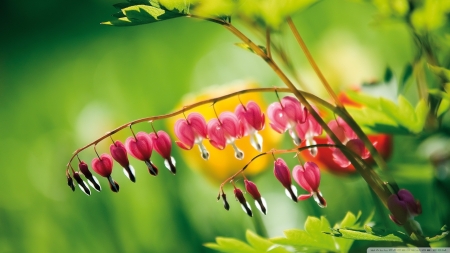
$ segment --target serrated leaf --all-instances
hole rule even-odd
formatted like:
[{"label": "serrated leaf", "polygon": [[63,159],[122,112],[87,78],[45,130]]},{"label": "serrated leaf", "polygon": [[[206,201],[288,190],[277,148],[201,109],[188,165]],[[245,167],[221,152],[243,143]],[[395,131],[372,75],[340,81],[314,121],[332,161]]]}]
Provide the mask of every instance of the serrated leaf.
[{"label": "serrated leaf", "polygon": [[265,251],[267,251],[267,249],[274,245],[272,242],[267,239],[261,237],[249,230],[247,230],[246,233],[246,238],[250,245],[254,248],[258,250]]},{"label": "serrated leaf", "polygon": [[131,0],[130,3],[123,3],[115,4],[114,7],[121,8],[121,14],[114,14],[115,19],[100,23],[105,25],[122,26],[129,26],[145,24],[161,21],[187,15],[187,10],[189,7],[184,0],[183,1],[177,0],[170,0],[158,1],[154,0],[146,1],[135,0]]},{"label": "serrated leaf", "polygon": [[332,237],[331,237],[327,235],[323,233],[325,232],[331,232],[331,227],[327,219],[323,216],[321,216],[321,220],[315,217],[309,216],[308,217],[305,223],[305,229],[311,237],[322,244],[322,248],[332,250],[330,251],[336,250],[335,243]]},{"label": "serrated leaf", "polygon": [[257,251],[247,244],[246,243],[236,239],[232,238],[217,237],[216,239],[217,245],[221,248],[215,248],[217,249],[224,252],[233,252],[252,253],[257,253]]},{"label": "serrated leaf", "polygon": [[416,106],[415,110],[416,120],[415,124],[414,124],[409,128],[411,132],[415,133],[419,133],[423,128],[425,124],[426,119],[429,111],[429,108],[425,101],[422,98]]},{"label": "serrated leaf", "polygon": [[426,237],[426,240],[429,242],[436,242],[441,240],[445,237],[450,233],[449,231],[446,231],[441,234],[439,234],[433,237]]},{"label": "serrated leaf", "polygon": [[379,106],[379,98],[371,96],[368,95],[361,92],[357,92],[353,91],[350,90],[345,93],[351,100],[356,102],[367,107],[374,108],[378,108]]},{"label": "serrated leaf", "polygon": [[432,64],[427,64],[431,72],[432,72],[439,77],[445,82],[450,82],[450,70],[442,67],[436,66],[430,65]]}]

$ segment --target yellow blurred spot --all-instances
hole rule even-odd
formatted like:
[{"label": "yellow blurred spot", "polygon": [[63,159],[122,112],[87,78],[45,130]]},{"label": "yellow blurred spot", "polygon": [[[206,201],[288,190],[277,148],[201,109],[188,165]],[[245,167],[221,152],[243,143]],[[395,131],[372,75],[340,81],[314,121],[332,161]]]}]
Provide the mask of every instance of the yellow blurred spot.
[{"label": "yellow blurred spot", "polygon": [[[247,136],[236,141],[236,145],[244,152],[244,158],[241,160],[236,159],[233,148],[228,144],[224,150],[219,150],[213,147],[208,140],[203,140],[203,143],[209,152],[211,157],[206,162],[202,157],[196,144],[191,150],[184,150],[179,148],[181,155],[190,168],[201,173],[214,183],[222,182],[241,169],[254,157],[260,153],[251,146],[249,136]],[[177,107],[178,110],[183,107],[200,101],[217,97],[241,90],[258,87],[257,83],[246,81],[220,86],[211,86],[206,90],[193,94],[188,94]],[[268,106],[260,93],[248,93],[217,102],[214,107],[218,115],[225,111],[233,112],[239,103],[239,98],[245,106],[252,99],[260,106],[264,115]],[[272,130],[269,125],[269,121],[266,114],[266,121],[265,128],[260,133],[263,138],[263,152],[275,148],[281,139],[281,135]],[[258,158],[246,169],[245,174],[247,176],[255,175],[273,166],[273,158],[270,154]],[[186,111],[186,116],[191,112],[197,112],[202,114],[205,118],[207,122],[211,119],[216,117],[212,106],[208,104],[196,108],[190,111]],[[174,128],[175,122],[184,116],[171,118],[168,122],[169,128],[174,137]]]}]

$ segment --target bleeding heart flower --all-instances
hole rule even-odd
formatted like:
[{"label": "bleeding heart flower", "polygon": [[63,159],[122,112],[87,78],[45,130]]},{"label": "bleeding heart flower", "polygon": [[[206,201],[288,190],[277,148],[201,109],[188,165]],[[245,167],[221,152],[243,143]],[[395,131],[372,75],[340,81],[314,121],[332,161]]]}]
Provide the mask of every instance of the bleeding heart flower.
[{"label": "bleeding heart flower", "polygon": [[326,202],[319,190],[320,180],[321,177],[319,167],[315,163],[311,162],[305,162],[304,166],[296,165],[293,170],[293,176],[295,181],[305,190],[309,192],[309,194],[304,194],[299,196],[297,200],[305,200],[311,197],[313,197],[317,204],[321,207],[326,207]]},{"label": "bleeding heart flower", "polygon": [[171,155],[171,150],[172,144],[170,138],[170,137],[166,132],[162,131],[158,131],[157,133],[152,132],[149,135],[152,140],[154,149],[165,159],[164,163],[166,167],[167,168],[174,174],[176,174],[175,160]]},{"label": "bleeding heart flower", "polygon": [[257,207],[262,213],[266,215],[267,211],[267,205],[265,199],[261,197],[261,195],[258,190],[257,186],[252,182],[247,180],[244,180],[245,186],[247,193],[249,193],[255,201],[255,203]]},{"label": "bleeding heart flower", "polygon": [[75,171],[77,172],[73,172],[73,177],[77,183],[79,187],[85,194],[89,196],[91,193],[91,192],[88,186],[82,179],[79,173],[79,172]]},{"label": "bleeding heart flower", "polygon": [[97,157],[92,160],[92,167],[95,172],[101,176],[107,178],[110,185],[111,190],[114,192],[118,192],[119,190],[119,186],[117,182],[113,180],[111,176],[113,165],[113,159],[110,155],[105,153]]},{"label": "bleeding heart flower", "polygon": [[238,201],[240,202],[241,206],[245,213],[246,212],[251,218],[252,216],[252,212],[251,208],[249,204],[246,200],[242,192],[239,188],[235,188],[234,191],[235,196]]},{"label": "bleeding heart flower", "polygon": [[251,144],[257,151],[262,152],[262,144],[263,140],[261,136],[258,132],[264,129],[265,124],[265,120],[264,113],[262,113],[260,108],[258,104],[253,101],[249,101],[246,106],[240,104],[236,107],[235,111],[235,115],[236,115],[240,123],[242,135],[245,136],[249,135],[250,137]]},{"label": "bleeding heart flower", "polygon": [[224,149],[227,144],[229,144],[234,148],[236,158],[240,160],[243,159],[244,155],[242,151],[235,145],[235,140],[241,138],[241,133],[238,119],[233,113],[229,112],[224,112],[220,114],[219,119],[214,118],[209,121],[207,126],[210,143],[215,147],[220,150]]},{"label": "bleeding heart flower", "polygon": [[126,139],[125,146],[127,151],[134,157],[139,160],[144,161],[148,168],[150,174],[156,176],[158,173],[158,168],[151,162],[150,158],[152,154],[153,146],[152,140],[148,134],[144,132],[140,132],[133,136]]},{"label": "bleeding heart flower", "polygon": [[307,114],[306,115],[307,110],[303,107],[297,99],[293,97],[288,96],[283,98],[282,98],[280,102],[275,102],[269,105],[267,112],[269,118],[271,122],[270,125],[274,130],[280,133],[285,133],[283,132],[288,131],[295,145],[300,145],[301,141],[300,137],[296,133],[295,129],[297,125],[305,122]]},{"label": "bleeding heart flower", "polygon": [[286,163],[283,159],[279,158],[277,158],[277,159],[274,163],[274,174],[278,181],[283,185],[285,189],[286,195],[294,201],[297,202],[297,191],[296,187],[292,185],[291,176],[291,175],[290,171]]},{"label": "bleeding heart flower", "polygon": [[[339,139],[342,143],[344,145],[357,155],[364,159],[368,158],[370,154],[363,142],[363,141],[358,138],[356,134],[346,122],[343,119],[339,118],[337,120],[333,120],[328,123],[328,125],[333,132]],[[333,160],[342,167],[347,167],[352,164],[345,156],[340,149],[336,148],[331,148],[333,151]],[[330,137],[328,137],[329,143],[334,144],[334,143]]]},{"label": "bleeding heart flower", "polygon": [[392,221],[399,225],[404,225],[407,221],[412,220],[417,216],[422,213],[422,210],[420,202],[415,200],[413,195],[409,191],[405,189],[401,189],[396,194],[392,194],[388,199],[387,204],[388,208],[391,212],[390,217]]},{"label": "bleeding heart flower", "polygon": [[196,144],[198,145],[203,159],[208,160],[209,154],[202,142],[203,139],[207,139],[207,127],[206,122],[204,118],[201,114],[195,112],[188,115],[186,119],[179,119],[175,124],[175,135],[181,140],[175,142],[179,147],[183,149],[188,150],[192,149],[193,145]]},{"label": "bleeding heart flower", "polygon": [[101,187],[99,182],[97,178],[89,171],[87,164],[83,161],[80,160],[79,163],[79,169],[88,180],[88,182],[91,186],[92,187],[98,191],[101,191]]},{"label": "bleeding heart flower", "polygon": [[137,181],[136,180],[135,175],[135,169],[130,165],[127,153],[125,146],[122,142],[118,141],[115,141],[114,144],[110,144],[110,151],[111,155],[114,159],[116,161],[123,167],[124,174],[133,182]]},{"label": "bleeding heart flower", "polygon": [[[302,139],[306,140],[306,146],[316,145],[317,144],[315,140],[314,141],[314,137],[319,136],[321,135],[323,130],[319,123],[313,118],[313,116],[306,111],[307,117],[306,115],[306,120],[307,121],[302,124],[297,124],[295,129],[300,139]],[[312,156],[316,156],[318,152],[318,148],[317,147],[313,147],[309,149],[310,153]]]}]

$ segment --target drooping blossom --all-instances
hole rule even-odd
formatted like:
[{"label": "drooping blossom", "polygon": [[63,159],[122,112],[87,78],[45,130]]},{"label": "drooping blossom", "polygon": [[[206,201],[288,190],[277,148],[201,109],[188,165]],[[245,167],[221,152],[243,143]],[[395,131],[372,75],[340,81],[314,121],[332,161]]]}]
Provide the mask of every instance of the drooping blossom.
[{"label": "drooping blossom", "polygon": [[220,150],[224,149],[227,144],[231,145],[235,152],[235,157],[240,160],[243,159],[244,155],[242,151],[235,145],[235,140],[241,138],[242,136],[241,130],[239,126],[239,121],[237,117],[232,113],[227,111],[220,114],[218,119],[214,118],[209,121],[207,126],[208,130],[208,134],[210,143],[215,147]]},{"label": "drooping blossom", "polygon": [[[363,141],[358,138],[356,134],[346,122],[340,118],[336,119],[338,120],[333,120],[328,123],[328,125],[332,131],[339,139],[342,143],[344,145],[348,148],[354,153],[363,159],[369,158],[370,153],[364,145]],[[331,148],[333,151],[332,155],[334,161],[342,167],[347,167],[352,163],[348,160],[339,148]],[[329,143],[334,144],[331,138],[328,136]]]},{"label": "drooping blossom", "polygon": [[311,197],[313,197],[317,204],[321,207],[326,207],[326,202],[319,190],[320,180],[321,176],[320,175],[320,169],[315,163],[311,162],[306,162],[303,166],[299,165],[296,165],[293,170],[293,176],[295,181],[305,190],[309,192],[309,194],[303,194],[298,197],[298,200],[305,200]]},{"label": "drooping blossom", "polygon": [[111,190],[114,192],[118,192],[119,190],[119,184],[114,180],[113,179],[111,175],[113,166],[113,159],[110,155],[105,153],[97,157],[92,160],[92,167],[95,172],[101,176],[107,178],[110,185]]},{"label": "drooping blossom", "polygon": [[278,181],[282,184],[285,189],[286,195],[294,201],[297,202],[297,191],[296,186],[292,185],[291,174],[289,169],[286,163],[283,159],[279,158],[278,157],[274,163],[274,174]]},{"label": "drooping blossom", "polygon": [[73,177],[77,183],[79,187],[85,194],[89,196],[91,193],[91,192],[88,186],[82,179],[78,171],[74,171],[76,172],[73,172]]},{"label": "drooping blossom", "polygon": [[246,180],[244,180],[244,182],[247,193],[249,193],[255,201],[255,203],[257,207],[262,213],[266,215],[267,213],[267,204],[264,198],[262,197],[261,196],[257,187],[253,182]]},{"label": "drooping blossom", "polygon": [[222,198],[224,207],[227,211],[228,211],[230,207],[226,197],[226,195],[223,191],[222,193],[218,198],[219,201],[221,195]]},{"label": "drooping blossom", "polygon": [[101,191],[101,187],[99,182],[97,178],[89,171],[88,166],[85,162],[80,160],[79,163],[79,169],[87,179],[89,184],[95,189],[98,191]]},{"label": "drooping blossom", "polygon": [[245,107],[242,103],[238,105],[235,110],[235,114],[239,121],[240,125],[242,129],[243,136],[249,135],[251,144],[257,151],[262,152],[262,145],[263,141],[262,136],[257,132],[264,129],[265,123],[265,117],[257,103],[253,101],[249,101]]},{"label": "drooping blossom", "polygon": [[235,196],[238,201],[240,202],[241,206],[245,213],[246,212],[251,218],[252,216],[252,212],[251,208],[249,204],[246,200],[244,196],[242,191],[238,188],[235,188],[234,191]]},{"label": "drooping blossom", "polygon": [[122,142],[118,141],[115,141],[114,144],[110,144],[110,151],[111,155],[114,159],[116,161],[123,167],[123,171],[126,176],[133,182],[137,181],[136,180],[135,175],[135,170],[132,165],[130,165],[127,153],[125,146]]},{"label": "drooping blossom", "polygon": [[153,132],[149,134],[149,135],[152,140],[154,149],[165,159],[164,162],[165,166],[174,174],[176,174],[175,160],[171,155],[171,151],[172,145],[170,137],[167,133],[161,130],[156,133]]},{"label": "drooping blossom", "polygon": [[66,172],[67,182],[68,186],[73,190],[71,191],[75,191],[75,186],[73,180],[73,179],[68,172]]},{"label": "drooping blossom", "polygon": [[205,147],[202,142],[203,139],[207,139],[207,127],[206,122],[204,118],[201,114],[195,112],[188,115],[186,119],[179,119],[175,124],[175,134],[180,141],[176,141],[176,143],[179,147],[183,149],[188,150],[192,149],[193,145],[197,144],[200,150],[203,159],[208,160],[209,156],[209,153]]},{"label": "drooping blossom", "polygon": [[397,192],[397,194],[393,194],[388,198],[387,203],[388,208],[391,212],[390,219],[399,225],[404,225],[407,221],[414,220],[414,217],[422,213],[421,205],[419,201],[414,199],[414,197],[407,189],[402,189]]},{"label": "drooping blossom", "polygon": [[145,162],[151,175],[156,176],[158,173],[158,168],[152,163],[150,159],[152,154],[153,146],[152,140],[148,134],[144,132],[140,132],[133,136],[126,139],[125,145],[127,152],[137,159]]},{"label": "drooping blossom", "polygon": [[[323,130],[319,123],[315,120],[313,116],[306,111],[305,111],[307,115],[306,118],[305,122],[302,124],[297,124],[295,129],[300,139],[306,140],[306,146],[316,145],[317,144],[315,140],[314,141],[314,137],[319,136],[322,134]],[[312,156],[316,156],[318,151],[317,147],[313,147],[309,149],[309,150]]]},{"label": "drooping blossom", "polygon": [[287,96],[282,98],[280,102],[275,102],[269,105],[267,112],[268,116],[270,120],[270,126],[276,131],[280,133],[285,133],[283,132],[288,131],[295,145],[300,145],[301,141],[300,137],[296,133],[295,129],[297,125],[305,122],[306,116],[306,110],[302,106],[298,100],[293,97]]}]

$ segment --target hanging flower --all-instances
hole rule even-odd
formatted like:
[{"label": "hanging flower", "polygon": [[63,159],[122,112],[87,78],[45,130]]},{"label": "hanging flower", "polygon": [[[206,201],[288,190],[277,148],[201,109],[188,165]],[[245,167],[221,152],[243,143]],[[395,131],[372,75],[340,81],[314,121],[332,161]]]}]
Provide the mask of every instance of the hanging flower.
[{"label": "hanging flower", "polygon": [[172,144],[170,138],[170,137],[166,132],[162,131],[158,131],[157,133],[152,132],[149,135],[152,140],[154,149],[165,159],[164,162],[165,166],[174,174],[176,174],[175,159],[171,156],[171,152]]},{"label": "hanging flower", "polygon": [[[314,141],[314,137],[319,136],[321,135],[323,130],[319,123],[315,120],[313,116],[306,111],[306,115],[307,114],[305,123],[301,124],[297,124],[295,129],[300,139],[306,140],[306,146],[316,145],[317,144],[315,140]],[[315,157],[316,156],[318,152],[318,148],[317,147],[313,147],[309,149],[311,155]]]},{"label": "hanging flower", "polygon": [[283,185],[285,189],[286,195],[294,201],[297,202],[297,191],[296,186],[292,185],[291,174],[289,169],[286,163],[283,159],[279,158],[278,157],[274,163],[274,174],[278,181]]},{"label": "hanging flower", "polygon": [[144,132],[139,132],[134,136],[128,137],[125,143],[125,146],[128,152],[134,157],[139,160],[144,161],[148,168],[150,174],[154,176],[158,175],[158,168],[151,162],[150,158],[152,154],[153,146],[152,140],[148,134]]},{"label": "hanging flower", "polygon": [[98,191],[101,191],[101,187],[99,182],[97,178],[89,171],[87,164],[83,161],[80,160],[79,165],[79,169],[87,179],[89,184],[95,189]]},{"label": "hanging flower", "polygon": [[255,201],[255,203],[257,207],[262,213],[266,215],[267,213],[267,204],[265,200],[261,195],[258,190],[257,186],[252,182],[247,180],[244,180],[244,182],[247,193],[249,193]]},{"label": "hanging flower", "polygon": [[110,155],[105,153],[97,157],[92,160],[92,167],[95,172],[101,176],[102,176],[107,178],[110,185],[111,190],[114,192],[118,192],[119,190],[119,184],[115,181],[113,180],[111,176],[113,165],[113,159]]},{"label": "hanging flower", "polygon": [[89,196],[91,193],[91,192],[88,186],[82,179],[79,173],[80,172],[75,171],[74,173],[73,171],[73,177],[77,183],[79,187],[85,194]]},{"label": "hanging flower", "polygon": [[208,160],[209,158],[209,153],[205,147],[202,143],[203,139],[207,139],[207,127],[206,122],[204,118],[201,114],[195,112],[188,115],[186,119],[179,119],[175,124],[175,134],[180,141],[176,141],[176,143],[179,147],[183,149],[188,150],[192,149],[193,145],[197,144],[200,150],[203,159]]},{"label": "hanging flower", "polygon": [[313,197],[317,204],[321,207],[326,207],[326,202],[319,190],[320,180],[321,177],[319,167],[315,163],[311,162],[305,162],[304,166],[296,165],[293,170],[293,176],[295,181],[305,190],[309,192],[309,194],[304,194],[299,196],[297,200],[305,200],[311,197]]},{"label": "hanging flower", "polygon": [[208,128],[208,134],[211,145],[215,147],[220,150],[224,149],[227,144],[231,145],[235,152],[235,157],[240,160],[242,160],[244,156],[243,152],[235,145],[235,140],[241,138],[241,131],[239,126],[239,122],[236,116],[232,113],[227,111],[221,113],[218,119],[214,118],[209,121],[207,126]]},{"label": "hanging flower", "polygon": [[295,145],[300,145],[301,141],[300,137],[296,133],[295,129],[298,124],[304,123],[307,115],[305,110],[297,99],[293,97],[289,96],[282,98],[280,102],[275,102],[269,105],[267,112],[269,118],[271,122],[270,125],[273,129],[279,133],[283,133],[286,131],[288,131]]},{"label": "hanging flower", "polygon": [[114,159],[116,161],[123,167],[123,171],[126,176],[133,182],[137,181],[136,180],[135,175],[135,170],[132,165],[130,165],[127,153],[125,146],[122,142],[118,141],[115,141],[114,144],[110,144],[110,151],[111,155]]},{"label": "hanging flower", "polygon": [[[328,125],[333,132],[339,139],[342,143],[344,145],[348,148],[354,153],[363,159],[368,158],[370,154],[363,142],[363,141],[358,138],[356,134],[346,122],[340,118],[336,119],[338,120],[333,120],[328,123]],[[345,156],[340,149],[336,148],[331,148],[333,151],[332,155],[334,161],[342,167],[347,167],[352,164]],[[334,144],[334,143],[330,137],[328,137],[329,143]]]},{"label": "hanging flower", "polygon": [[417,216],[422,213],[421,205],[419,201],[414,199],[414,197],[407,189],[402,189],[397,192],[397,194],[393,194],[388,198],[387,205],[391,213],[390,215],[390,219],[399,225],[404,225],[407,221],[412,220]]},{"label": "hanging flower", "polygon": [[253,101],[249,101],[245,107],[242,103],[238,105],[235,110],[235,114],[239,121],[242,128],[243,136],[249,135],[251,144],[257,151],[262,152],[262,145],[263,141],[262,136],[257,132],[264,129],[265,123],[265,117],[257,103]]},{"label": "hanging flower", "polygon": [[252,212],[251,208],[249,204],[246,200],[244,196],[242,191],[238,188],[235,188],[234,191],[235,196],[238,201],[240,202],[241,206],[245,213],[246,212],[251,218],[252,216]]}]

